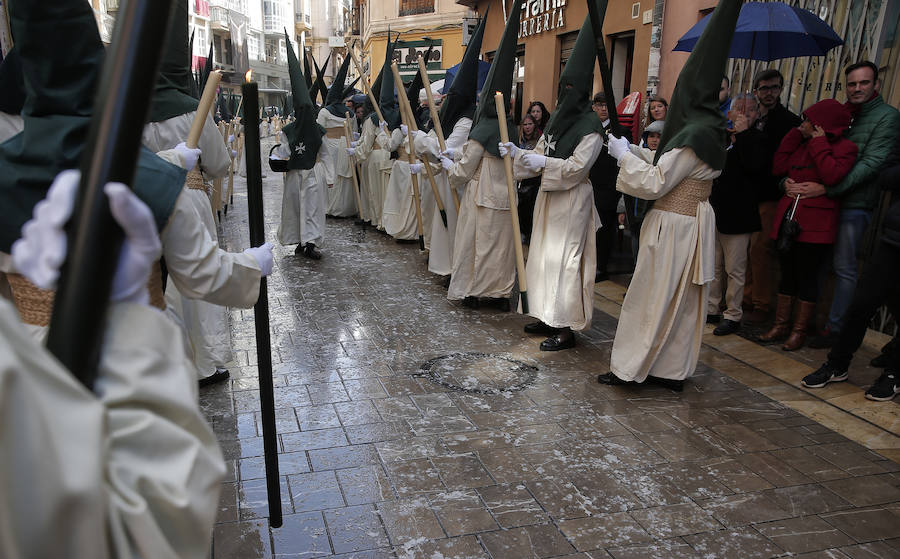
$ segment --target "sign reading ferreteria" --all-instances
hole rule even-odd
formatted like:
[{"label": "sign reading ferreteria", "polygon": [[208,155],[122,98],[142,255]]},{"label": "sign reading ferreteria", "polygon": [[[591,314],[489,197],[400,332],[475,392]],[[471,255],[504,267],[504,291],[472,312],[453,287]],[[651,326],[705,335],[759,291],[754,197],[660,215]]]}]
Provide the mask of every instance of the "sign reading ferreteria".
[{"label": "sign reading ferreteria", "polygon": [[518,37],[521,38],[564,27],[565,23],[564,14],[567,0],[529,0],[523,3],[521,21]]}]

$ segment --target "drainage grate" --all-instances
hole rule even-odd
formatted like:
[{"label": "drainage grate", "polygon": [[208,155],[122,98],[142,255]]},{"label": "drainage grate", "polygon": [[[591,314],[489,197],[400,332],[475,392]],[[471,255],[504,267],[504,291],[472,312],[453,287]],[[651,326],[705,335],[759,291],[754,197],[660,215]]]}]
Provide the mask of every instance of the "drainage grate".
[{"label": "drainage grate", "polygon": [[424,363],[417,374],[441,385],[454,390],[482,394],[495,394],[519,391],[533,383],[537,375],[538,367],[501,355],[476,352],[458,352],[432,359]]}]

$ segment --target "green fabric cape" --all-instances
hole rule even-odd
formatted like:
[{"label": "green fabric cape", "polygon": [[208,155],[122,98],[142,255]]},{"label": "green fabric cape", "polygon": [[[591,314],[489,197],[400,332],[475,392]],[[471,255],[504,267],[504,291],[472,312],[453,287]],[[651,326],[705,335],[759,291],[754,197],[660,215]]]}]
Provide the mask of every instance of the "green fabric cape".
[{"label": "green fabric cape", "polygon": [[667,112],[665,126],[655,158],[655,164],[666,151],[683,147],[690,147],[702,161],[718,171],[724,168],[726,157],[726,119],[719,109],[718,93],[726,68],[729,52],[741,6],[741,0],[720,0],[704,30],[679,75]]},{"label": "green fabric cape", "polygon": [[444,134],[450,134],[458,120],[464,117],[473,118],[476,106],[479,63],[485,25],[491,7],[488,7],[471,38],[467,46],[458,70],[449,87],[445,84],[446,94],[440,108],[439,117]]},{"label": "green fabric cape", "polygon": [[[9,252],[12,243],[19,238],[22,225],[32,217],[34,205],[44,198],[53,180],[61,171],[79,167],[90,123],[104,52],[92,9],[85,0],[54,0],[48,3],[19,0],[9,5],[10,22],[22,63],[26,95],[23,114],[26,129],[0,146],[0,208],[4,209],[0,222],[0,251]],[[184,185],[185,171],[164,161],[148,150],[142,148],[133,186],[136,193],[152,210],[158,228],[162,230],[167,223],[175,202]]]},{"label": "green fabric cape", "polygon": [[544,132],[548,148],[547,156],[563,159],[570,157],[583,137],[592,133],[602,133],[603,129],[602,123],[591,107],[591,94],[593,82],[593,70],[596,60],[596,50],[592,25],[588,16],[583,24],[576,39],[575,45],[560,77],[557,104]]},{"label": "green fabric cape", "polygon": [[293,108],[296,120],[285,126],[283,131],[288,140],[291,153],[288,168],[294,170],[306,170],[314,168],[325,130],[316,121],[318,112],[310,97],[300,65],[286,30],[285,33],[289,71],[291,83]]},{"label": "green fabric cape", "polygon": [[[483,87],[480,101],[476,110],[473,125],[468,137],[477,141],[490,153],[496,157],[500,157],[498,147],[500,140],[499,127],[494,95],[498,91],[504,93],[504,108],[508,116],[510,107],[510,93],[512,89],[514,64],[515,62],[522,0],[515,0],[508,17],[504,31]],[[508,118],[507,130],[514,131],[514,125]],[[514,142],[516,138],[509,138]]]},{"label": "green fabric cape", "polygon": [[166,39],[166,49],[164,53],[150,111],[149,122],[159,122],[198,110],[198,101],[191,94],[193,77],[191,73],[191,54],[189,50],[188,23],[188,9],[187,0],[175,0]]}]

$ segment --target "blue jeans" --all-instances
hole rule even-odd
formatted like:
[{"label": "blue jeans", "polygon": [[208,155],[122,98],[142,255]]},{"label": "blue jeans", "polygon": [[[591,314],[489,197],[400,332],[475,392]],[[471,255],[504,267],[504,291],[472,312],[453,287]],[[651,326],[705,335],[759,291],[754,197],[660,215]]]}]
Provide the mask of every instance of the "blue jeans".
[{"label": "blue jeans", "polygon": [[831,333],[839,333],[842,327],[846,312],[852,301],[856,285],[858,272],[857,254],[863,237],[872,217],[872,212],[868,210],[856,209],[845,209],[841,211],[838,233],[834,247],[833,267],[836,275],[833,299],[828,318],[827,327]]}]

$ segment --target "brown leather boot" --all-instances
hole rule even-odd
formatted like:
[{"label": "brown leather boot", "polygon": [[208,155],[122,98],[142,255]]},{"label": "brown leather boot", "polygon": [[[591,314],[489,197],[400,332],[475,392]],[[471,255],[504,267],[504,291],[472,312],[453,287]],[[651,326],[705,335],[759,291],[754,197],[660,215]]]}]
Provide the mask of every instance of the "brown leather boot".
[{"label": "brown leather boot", "polygon": [[771,329],[767,332],[759,337],[759,341],[768,342],[776,341],[787,337],[790,332],[790,322],[794,298],[791,296],[778,293],[775,320]]},{"label": "brown leather boot", "polygon": [[806,333],[811,322],[814,322],[815,316],[815,302],[799,301],[799,309],[790,335],[781,348],[786,351],[793,351],[799,349],[804,345],[806,338]]}]

